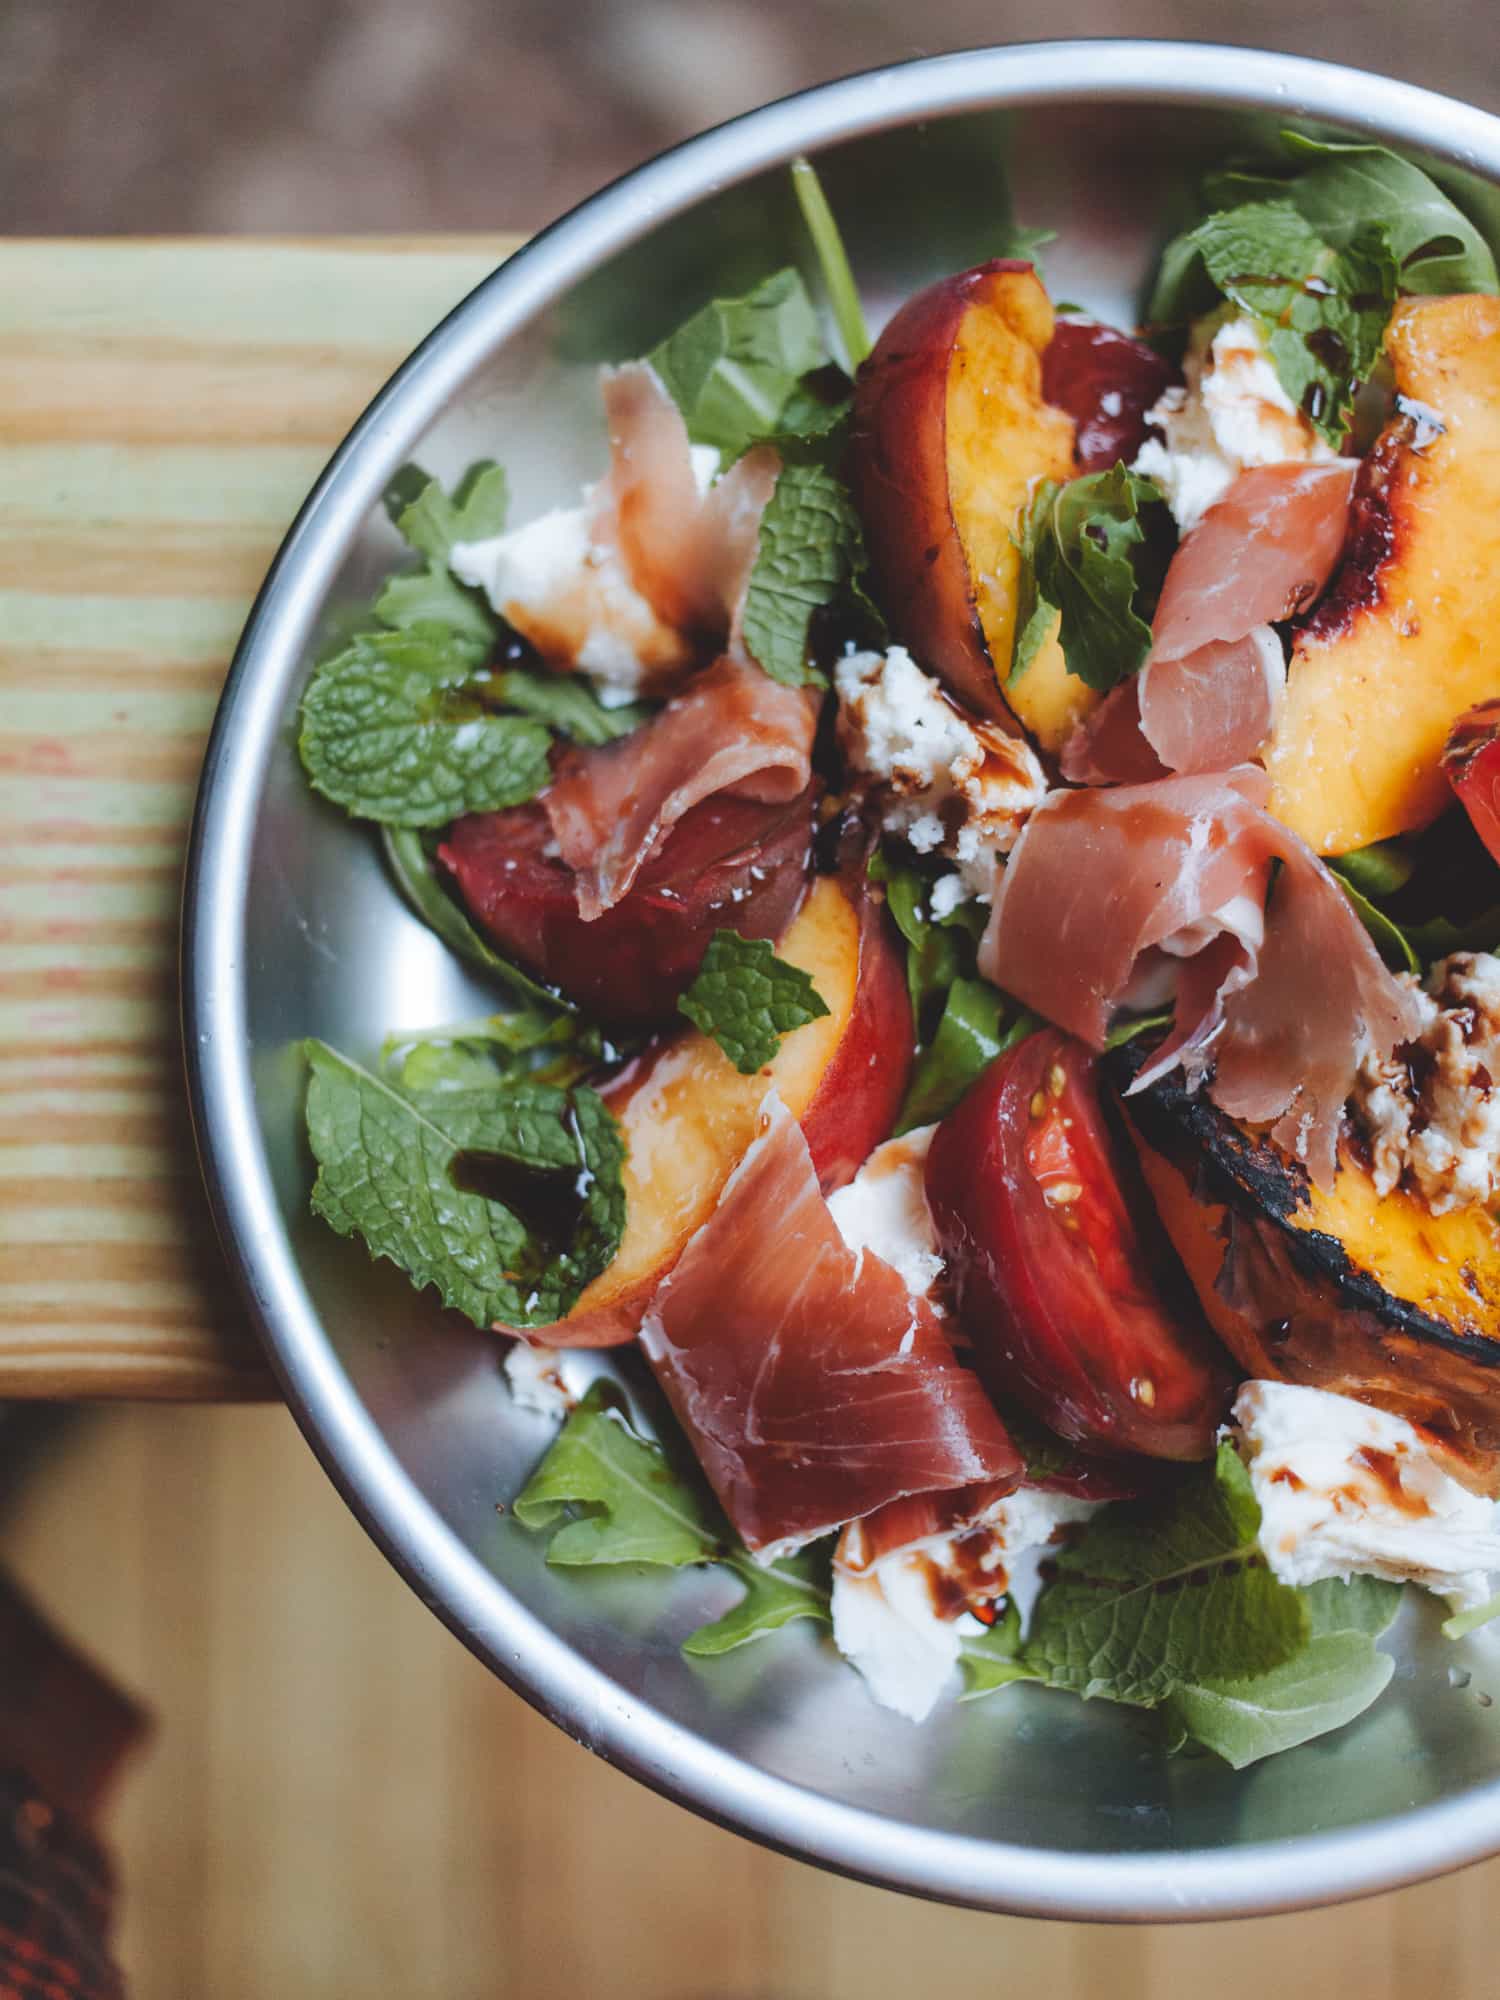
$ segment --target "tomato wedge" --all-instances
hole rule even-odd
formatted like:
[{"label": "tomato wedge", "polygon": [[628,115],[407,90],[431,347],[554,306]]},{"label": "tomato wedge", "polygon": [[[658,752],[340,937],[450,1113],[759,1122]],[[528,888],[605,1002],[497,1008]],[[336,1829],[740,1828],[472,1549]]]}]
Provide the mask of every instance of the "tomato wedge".
[{"label": "tomato wedge", "polygon": [[1493,858],[1500,863],[1500,698],[1481,703],[1461,716],[1451,729],[1442,756],[1443,771],[1483,843]]},{"label": "tomato wedge", "polygon": [[1186,1461],[1209,1455],[1233,1387],[1121,1138],[1112,1131],[1101,1099],[1095,1058],[1080,1042],[1045,1029],[997,1060],[940,1126],[929,1152],[925,1185],[963,1326],[973,1344],[975,1364],[997,1397],[1015,1396],[1061,1437],[1087,1449]]},{"label": "tomato wedge", "polygon": [[612,1027],[642,1029],[677,1022],[676,1000],[694,978],[714,931],[722,926],[748,937],[779,938],[803,902],[810,869],[815,784],[790,803],[770,805],[719,795],[702,802],[679,821],[621,901],[590,924],[578,912],[572,870],[559,855],[545,808],[540,802],[457,820],[439,852],[473,918],[507,956]]}]

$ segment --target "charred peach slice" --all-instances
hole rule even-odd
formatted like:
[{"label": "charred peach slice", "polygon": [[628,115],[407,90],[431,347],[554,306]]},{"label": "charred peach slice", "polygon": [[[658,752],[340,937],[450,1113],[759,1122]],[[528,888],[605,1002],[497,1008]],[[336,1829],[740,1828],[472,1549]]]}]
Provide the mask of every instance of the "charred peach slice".
[{"label": "charred peach slice", "polygon": [[1054,638],[1012,688],[1005,685],[1013,648],[1019,574],[1014,532],[1036,481],[1069,478],[1074,470],[1074,424],[1042,398],[1042,357],[1054,334],[1053,308],[1031,265],[999,259],[932,285],[911,299],[887,325],[857,380],[850,474],[883,600],[899,639],[970,708],[1015,730],[1018,722],[1052,750],[1097,696],[1066,672]]},{"label": "charred peach slice", "polygon": [[1285,698],[1264,760],[1274,783],[1270,810],[1322,854],[1337,854],[1428,825],[1452,799],[1441,761],[1448,730],[1459,713],[1500,691],[1500,660],[1494,637],[1500,626],[1500,297],[1467,295],[1411,299],[1396,307],[1386,341],[1401,402],[1360,472],[1355,493],[1353,531],[1325,602],[1295,639]]}]

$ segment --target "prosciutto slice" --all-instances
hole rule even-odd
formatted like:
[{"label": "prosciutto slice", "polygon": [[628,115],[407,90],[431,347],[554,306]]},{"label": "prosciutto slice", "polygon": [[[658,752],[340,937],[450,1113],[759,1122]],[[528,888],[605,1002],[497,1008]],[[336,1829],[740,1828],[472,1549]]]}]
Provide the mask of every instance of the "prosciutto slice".
[{"label": "prosciutto slice", "polygon": [[848,1248],[821,1194],[802,1130],[773,1091],[762,1108],[760,1130],[709,1217],[658,1289],[641,1329],[641,1343],[728,1516],[750,1549],[768,1557],[813,1539],[898,1499],[989,1482],[1010,1491],[1022,1476],[1022,1462],[976,1376],[958,1363],[941,1320],[883,1259]]},{"label": "prosciutto slice", "polygon": [[1253,757],[1269,737],[1285,678],[1285,663],[1272,623],[1298,615],[1320,595],[1337,565],[1347,531],[1355,462],[1280,464],[1246,470],[1180,545],[1167,572],[1155,617],[1151,655],[1135,680],[1113,691],[1064,748],[1063,774],[1076,783],[1133,783],[1167,770],[1187,774],[1226,770]]},{"label": "prosciutto slice", "polygon": [[[1418,1029],[1414,999],[1384,965],[1336,880],[1303,842],[1264,811],[1265,775],[1247,767],[1224,776],[1176,777],[1142,785],[1054,794],[1032,815],[1006,867],[980,951],[980,969],[1025,1004],[1097,1049],[1104,1047],[1112,1012],[1155,952],[1183,958],[1171,1035],[1131,1088],[1139,1089],[1179,1062],[1194,1082],[1213,1058],[1212,1098],[1231,1115],[1273,1124],[1273,1136],[1325,1186],[1333,1177],[1339,1121],[1363,1054],[1371,1046],[1383,1057]],[[1282,863],[1267,904],[1271,862]],[[1254,919],[1264,906],[1264,937]]]},{"label": "prosciutto slice", "polygon": [[613,500],[613,531],[634,585],[667,623],[680,631],[708,633],[717,643],[738,632],[739,617],[756,557],[760,523],[780,469],[779,455],[769,446],[754,447],[702,492],[694,472],[689,436],[681,413],[654,370],[644,362],[602,370],[602,390],[612,458],[607,488]]},{"label": "prosciutto slice", "polygon": [[619,902],[670,831],[695,805],[719,792],[769,805],[793,800],[808,786],[819,699],[814,691],[787,688],[758,670],[725,657],[695,679],[647,724],[610,745],[567,752],[543,801],[563,860],[576,872],[576,896],[581,917],[592,922]]}]

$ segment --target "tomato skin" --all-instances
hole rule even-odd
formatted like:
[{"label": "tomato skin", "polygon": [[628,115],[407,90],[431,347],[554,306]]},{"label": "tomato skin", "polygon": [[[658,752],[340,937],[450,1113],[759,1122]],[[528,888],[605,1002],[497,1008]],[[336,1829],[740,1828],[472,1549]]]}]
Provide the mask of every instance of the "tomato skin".
[{"label": "tomato skin", "polygon": [[1065,317],[1059,321],[1043,357],[1042,389],[1045,401],[1066,411],[1076,422],[1075,459],[1079,473],[1108,469],[1121,459],[1132,462],[1147,436],[1146,414],[1166,388],[1180,381],[1179,370],[1147,344],[1107,325]]},{"label": "tomato skin", "polygon": [[1450,731],[1442,756],[1443,771],[1489,854],[1500,863],[1500,698],[1477,705],[1459,718]]},{"label": "tomato skin", "polygon": [[681,1023],[675,1002],[694,978],[715,929],[728,928],[748,937],[779,938],[801,905],[809,879],[815,785],[790,803],[768,805],[718,795],[703,802],[683,817],[619,903],[589,924],[578,915],[573,872],[557,852],[545,806],[536,800],[503,812],[467,816],[455,822],[439,852],[471,916],[504,953],[609,1026],[635,1030]]},{"label": "tomato skin", "polygon": [[1081,1044],[1053,1029],[1034,1034],[994,1062],[934,1135],[926,1170],[927,1195],[954,1289],[959,1319],[974,1345],[975,1365],[996,1396],[1016,1396],[1059,1436],[1087,1450],[1186,1461],[1209,1456],[1232,1389],[1232,1377],[1207,1333],[1121,1139],[1110,1129],[1100,1097],[1096,1058]]}]

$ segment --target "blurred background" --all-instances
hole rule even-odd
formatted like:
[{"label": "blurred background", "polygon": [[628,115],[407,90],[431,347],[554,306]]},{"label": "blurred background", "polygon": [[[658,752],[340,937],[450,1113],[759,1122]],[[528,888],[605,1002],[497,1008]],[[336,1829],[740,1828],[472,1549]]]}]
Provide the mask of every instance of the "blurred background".
[{"label": "blurred background", "polygon": [[[0,1561],[157,1713],[158,1736],[131,1779],[112,1828],[126,1886],[121,1952],[140,2000],[543,2000],[886,2000],[956,1986],[1121,2000],[1211,1988],[1215,2000],[1402,2000],[1414,1993],[1473,2000],[1494,1991],[1492,1916],[1500,1864],[1358,1908],[1193,1931],[1097,1931],[948,1912],[849,1884],[758,1850],[653,1798],[552,1731],[463,1652],[364,1539],[281,1410],[129,1407],[73,1414],[21,1462],[0,1432]],[[0,0],[0,225],[9,235],[529,231],[666,144],[758,102],[849,70],[986,41],[1124,32],[1255,43],[1351,61],[1500,108],[1491,9],[1478,0],[1400,7],[1392,0],[1267,0],[1229,13],[1209,0],[1010,0],[500,0]]]},{"label": "blurred background", "polygon": [[1126,33],[1256,44],[1357,63],[1500,108],[1491,9],[1481,0],[1405,6],[1393,0],[1257,0],[1235,10],[1204,0],[1024,0],[580,0],[229,0],[0,0],[0,217],[9,233],[532,229],[665,145],[764,100],[857,68],[993,41]]}]

